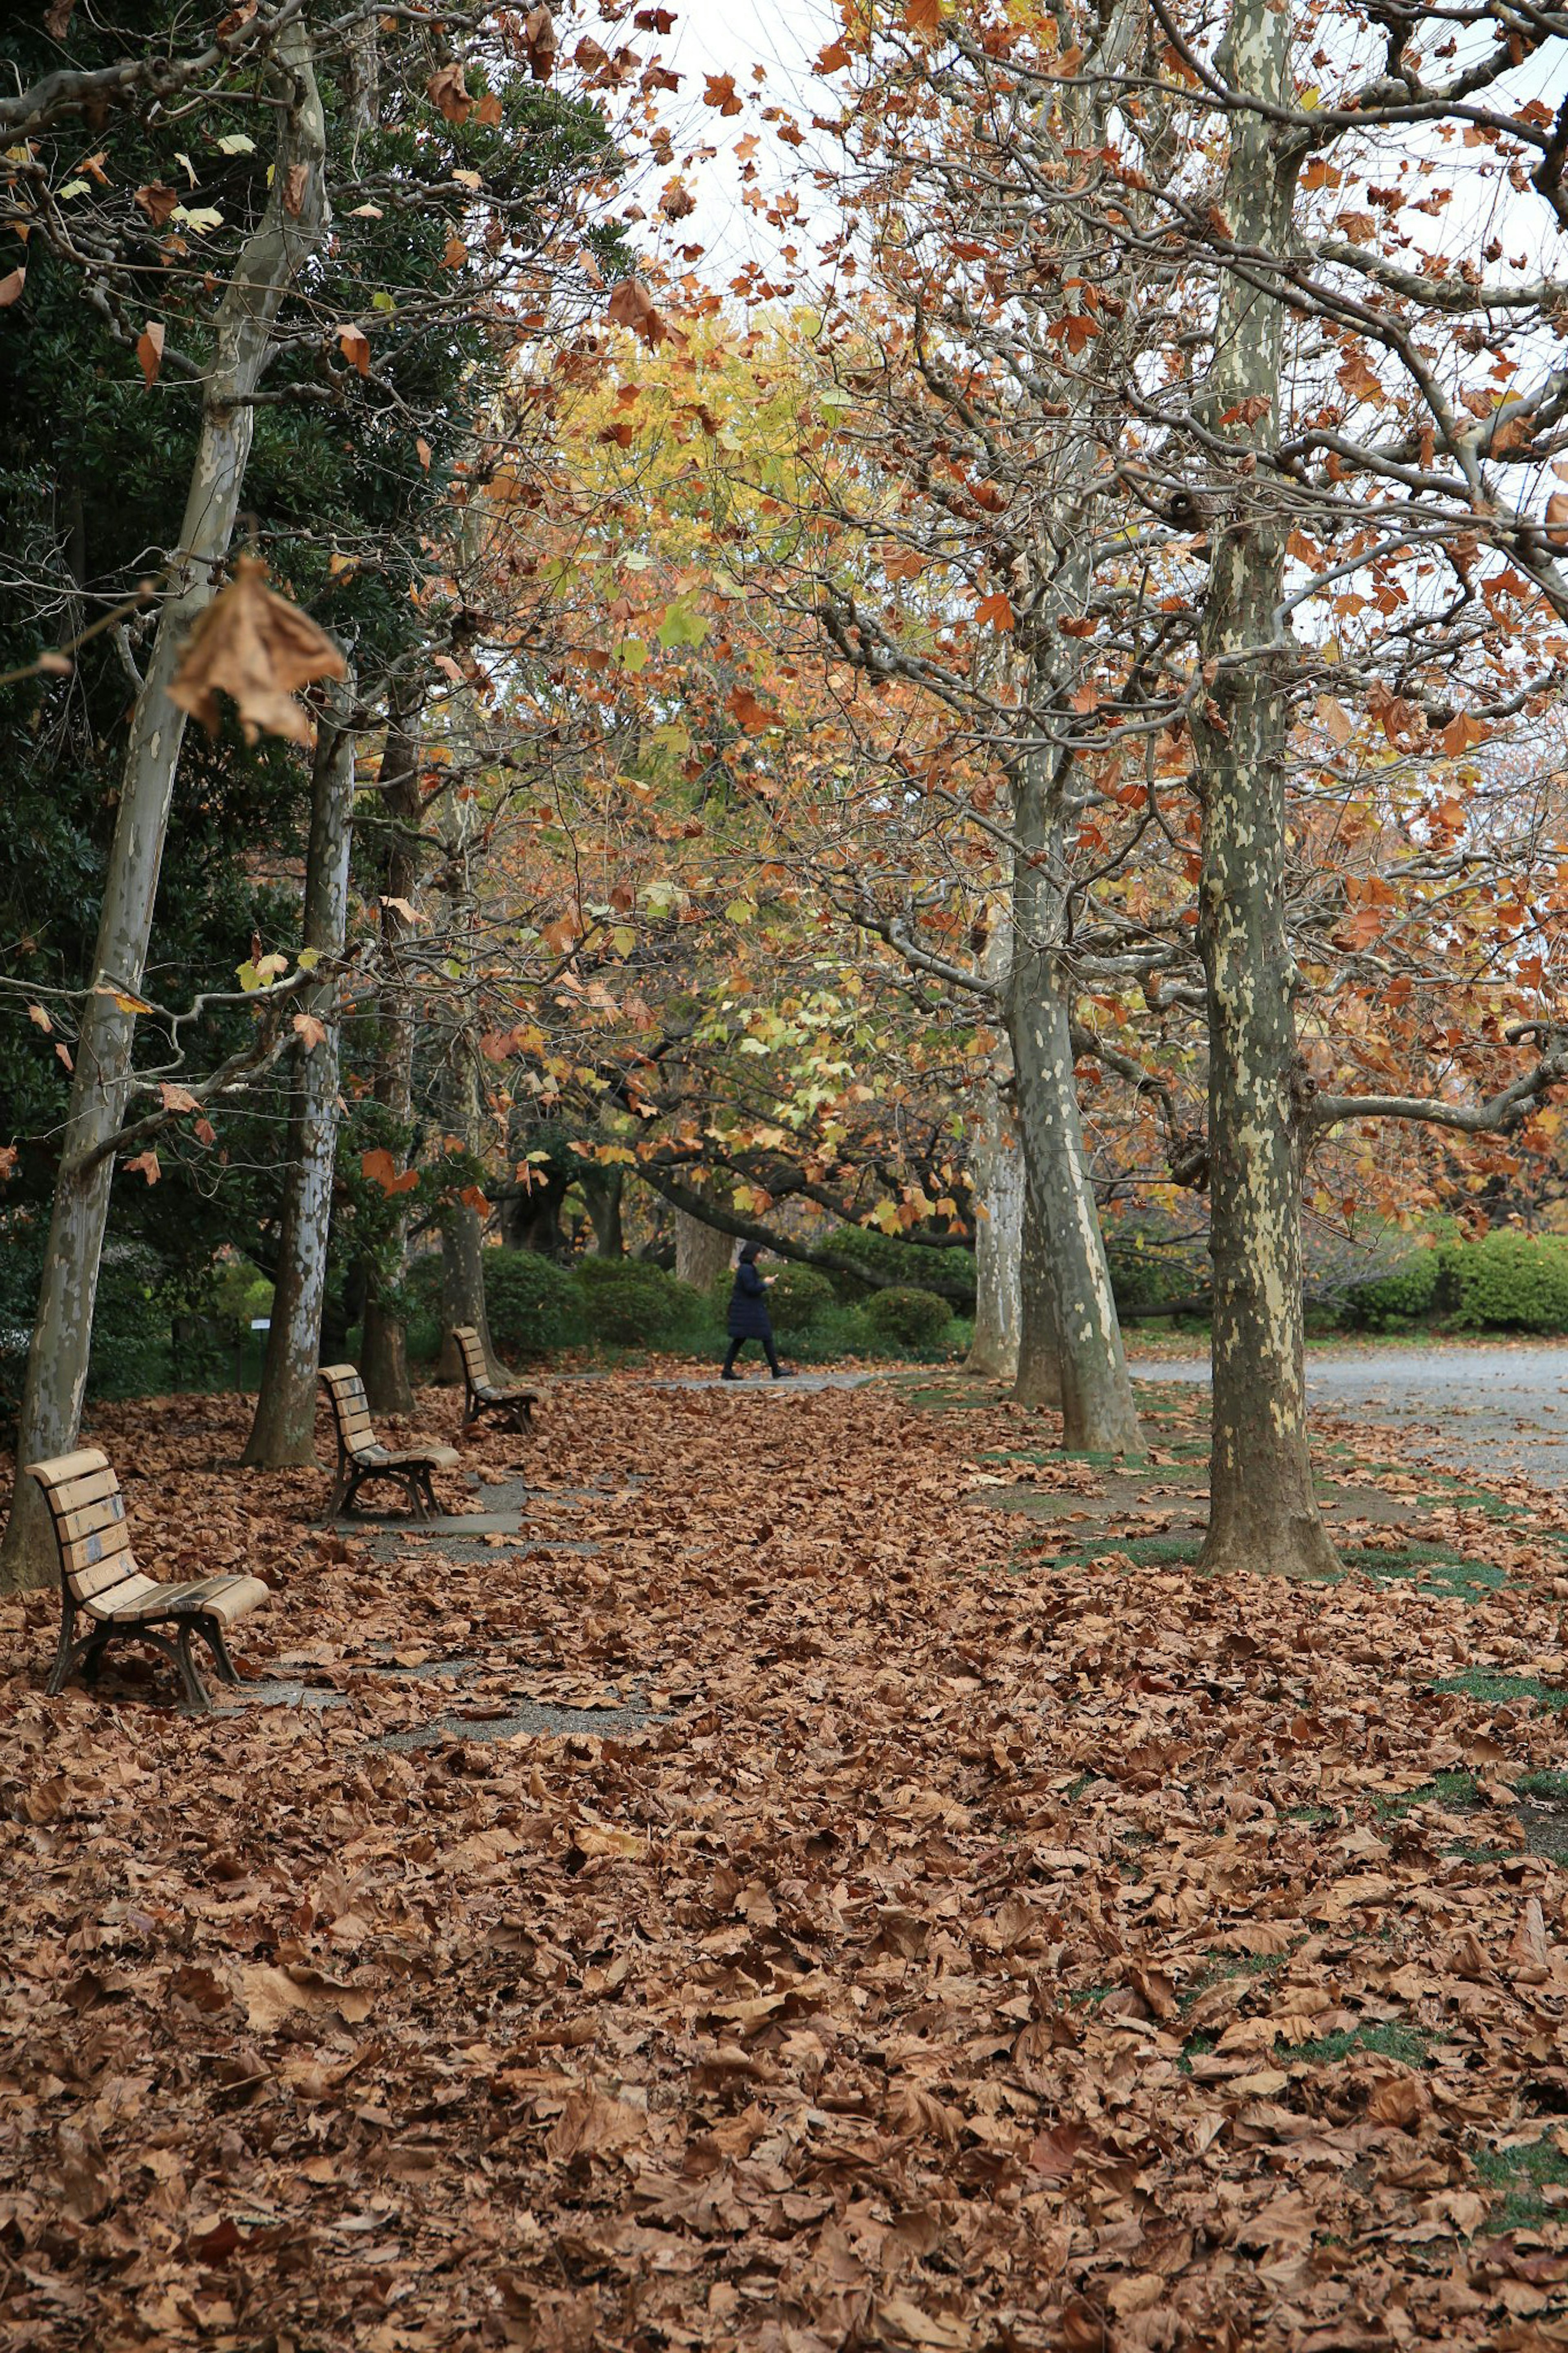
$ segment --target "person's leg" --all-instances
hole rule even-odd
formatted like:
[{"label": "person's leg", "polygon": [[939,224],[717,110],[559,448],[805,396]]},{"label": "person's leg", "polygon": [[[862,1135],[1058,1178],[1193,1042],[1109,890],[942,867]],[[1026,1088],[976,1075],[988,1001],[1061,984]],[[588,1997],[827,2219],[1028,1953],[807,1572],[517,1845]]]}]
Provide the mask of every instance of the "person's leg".
[{"label": "person's leg", "polygon": [[773,1339],[771,1333],[763,1335],[762,1342],[773,1377],[780,1377],[781,1368]]},{"label": "person's leg", "polygon": [[721,1377],[726,1380],[732,1380],[739,1377],[734,1369],[736,1358],[744,1344],[742,1339],[732,1338],[730,1342]]}]

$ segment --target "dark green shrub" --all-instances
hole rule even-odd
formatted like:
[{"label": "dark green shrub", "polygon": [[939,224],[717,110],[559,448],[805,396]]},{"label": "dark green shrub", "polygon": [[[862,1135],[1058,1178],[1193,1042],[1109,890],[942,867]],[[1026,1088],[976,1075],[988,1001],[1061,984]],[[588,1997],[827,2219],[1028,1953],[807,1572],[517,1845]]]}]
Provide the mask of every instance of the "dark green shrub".
[{"label": "dark green shrub", "polygon": [[1116,1307],[1122,1316],[1157,1314],[1180,1302],[1206,1294],[1212,1269],[1201,1241],[1163,1238],[1150,1227],[1129,1225],[1105,1234],[1106,1252]]},{"label": "dark green shrub", "polygon": [[835,1304],[834,1286],[827,1275],[819,1270],[800,1262],[785,1261],[776,1269],[774,1282],[768,1294],[769,1313],[777,1331],[794,1335],[808,1333]]},{"label": "dark green shrub", "polygon": [[[884,1282],[900,1287],[924,1288],[933,1278],[962,1288],[962,1296],[947,1301],[949,1313],[973,1314],[974,1306],[975,1266],[973,1252],[965,1249],[929,1248],[895,1238],[873,1228],[844,1226],[827,1235],[822,1246],[882,1277]],[[834,1270],[830,1277],[837,1296],[847,1304],[864,1304],[871,1294],[868,1286]]]},{"label": "dark green shrub", "polygon": [[1459,1330],[1510,1329],[1542,1333],[1568,1333],[1568,1240],[1498,1230],[1475,1242],[1451,1244],[1431,1254],[1441,1261],[1436,1287],[1437,1307],[1453,1327]]},{"label": "dark green shrub", "polygon": [[1385,1275],[1357,1286],[1347,1294],[1343,1309],[1345,1320],[1372,1331],[1396,1328],[1431,1314],[1435,1311],[1444,1253],[1436,1248],[1424,1248]]},{"label": "dark green shrub", "polygon": [[881,1342],[912,1349],[930,1349],[944,1336],[952,1315],[948,1303],[936,1294],[917,1288],[898,1287],[878,1291],[866,1301],[861,1311],[868,1327]]},{"label": "dark green shrub", "polygon": [[888,1345],[872,1331],[861,1308],[841,1306],[835,1302],[829,1304],[806,1328],[790,1332],[784,1343],[789,1357],[796,1363],[826,1366],[847,1360],[879,1356],[888,1353]]},{"label": "dark green shrub", "polygon": [[491,1338],[500,1351],[532,1357],[583,1344],[589,1333],[583,1291],[566,1268],[533,1251],[500,1248],[482,1252],[486,1308]]},{"label": "dark green shrub", "polygon": [[589,1339],[603,1345],[670,1349],[687,1345],[710,1322],[708,1304],[701,1293],[647,1261],[588,1257],[581,1261],[572,1275],[583,1300]]},{"label": "dark green shrub", "polygon": [[94,1314],[88,1385],[89,1396],[119,1399],[156,1394],[167,1386],[169,1375],[169,1321],[156,1296],[162,1268],[154,1252],[140,1244],[110,1241],[104,1247]]}]

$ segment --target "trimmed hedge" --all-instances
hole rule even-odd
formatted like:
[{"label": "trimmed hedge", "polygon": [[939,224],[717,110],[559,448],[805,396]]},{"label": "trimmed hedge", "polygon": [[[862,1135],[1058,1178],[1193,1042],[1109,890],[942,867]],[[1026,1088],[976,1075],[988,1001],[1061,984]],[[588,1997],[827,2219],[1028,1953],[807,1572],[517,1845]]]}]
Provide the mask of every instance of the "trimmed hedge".
[{"label": "trimmed hedge", "polygon": [[[963,1298],[945,1302],[949,1314],[973,1314],[976,1271],[973,1253],[971,1250],[927,1248],[890,1236],[875,1228],[842,1226],[822,1238],[822,1245],[839,1256],[875,1270],[898,1287],[921,1289],[931,1276],[963,1286]],[[836,1294],[845,1304],[865,1304],[872,1293],[853,1277],[835,1271],[829,1276]]]},{"label": "trimmed hedge", "polygon": [[767,1295],[771,1319],[778,1332],[800,1335],[815,1328],[835,1303],[834,1284],[824,1271],[803,1263],[785,1261],[773,1271],[775,1279]]},{"label": "trimmed hedge", "polygon": [[499,1349],[529,1358],[581,1345],[587,1336],[588,1322],[583,1291],[569,1270],[535,1251],[493,1247],[482,1252],[486,1310],[491,1337]]},{"label": "trimmed hedge", "polygon": [[1425,1248],[1385,1276],[1356,1287],[1345,1299],[1343,1320],[1371,1330],[1398,1328],[1433,1314],[1436,1307],[1443,1252],[1439,1248]]},{"label": "trimmed hedge", "polygon": [[1546,1334],[1568,1333],[1568,1240],[1502,1229],[1471,1242],[1447,1243],[1420,1250],[1387,1275],[1356,1288],[1345,1302],[1345,1321],[1373,1330],[1397,1328],[1428,1320],[1456,1331],[1513,1330]]},{"label": "trimmed hedge", "polygon": [[1554,1237],[1541,1238],[1499,1230],[1474,1243],[1447,1245],[1435,1254],[1441,1261],[1436,1288],[1437,1305],[1455,1330],[1512,1329],[1542,1333],[1568,1333],[1568,1242]]},{"label": "trimmed hedge", "polygon": [[861,1313],[868,1328],[879,1339],[905,1347],[922,1349],[932,1347],[945,1335],[952,1315],[948,1302],[936,1294],[917,1288],[897,1287],[878,1291],[865,1302]]},{"label": "trimmed hedge", "polygon": [[648,1261],[589,1257],[580,1261],[572,1277],[584,1302],[588,1339],[602,1345],[678,1348],[709,1322],[709,1305],[700,1292]]}]

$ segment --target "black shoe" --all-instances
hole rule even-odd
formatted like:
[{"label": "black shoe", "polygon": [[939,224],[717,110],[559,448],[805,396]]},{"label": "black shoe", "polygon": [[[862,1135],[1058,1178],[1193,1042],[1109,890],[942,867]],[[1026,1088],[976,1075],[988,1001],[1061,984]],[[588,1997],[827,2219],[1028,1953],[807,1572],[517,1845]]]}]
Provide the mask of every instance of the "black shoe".
[{"label": "black shoe", "polygon": [[772,1376],[773,1379],[784,1379],[795,1377],[793,1368],[784,1368],[781,1367],[774,1369]]},{"label": "black shoe", "polygon": [[721,1371],[721,1379],[726,1381],[738,1381],[742,1377],[732,1370]]}]

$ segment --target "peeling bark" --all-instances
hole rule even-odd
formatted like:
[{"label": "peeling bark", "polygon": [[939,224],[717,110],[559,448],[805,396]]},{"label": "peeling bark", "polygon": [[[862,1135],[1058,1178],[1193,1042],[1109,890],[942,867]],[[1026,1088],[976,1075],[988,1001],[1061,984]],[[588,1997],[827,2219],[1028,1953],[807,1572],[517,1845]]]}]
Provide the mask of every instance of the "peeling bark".
[{"label": "peeling bark", "polygon": [[[310,1462],[315,1453],[316,1398],[339,1111],[339,1029],[336,979],[330,978],[306,998],[300,1010],[323,1021],[327,1034],[300,1054],[293,1080],[274,1301],[255,1416],[243,1457],[247,1466],[271,1469]],[[320,726],[313,769],[311,821],[306,871],[302,944],[331,964],[342,957],[346,934],[352,811],[354,787],[353,679],[352,670]]]},{"label": "peeling bark", "polygon": [[1021,1229],[1018,1359],[1012,1395],[1015,1401],[1026,1407],[1060,1412],[1063,1401],[1063,1379],[1057,1330],[1054,1288],[1043,1221],[1026,1187]]},{"label": "peeling bark", "polygon": [[[461,1380],[463,1366],[451,1334],[457,1326],[470,1325],[478,1330],[492,1380],[503,1387],[506,1381],[489,1336],[484,1291],[483,1222],[479,1211],[462,1201],[452,1201],[443,1213],[441,1222],[443,1343],[438,1370],[443,1380]],[[441,1076],[441,1100],[447,1128],[471,1152],[479,1150],[482,1113],[477,1054],[472,1038],[465,1027],[455,1039]]]},{"label": "peeling bark", "polygon": [[1064,901],[1058,877],[1065,871],[1060,817],[1061,780],[1045,755],[1031,755],[1023,763],[1017,785],[1014,833],[1020,845],[1015,873],[1007,1018],[1030,1206],[1037,1218],[1050,1283],[1059,1373],[1064,1450],[1076,1452],[1139,1453],[1142,1441],[1083,1139],[1075,1074],[1068,984],[1060,958]]},{"label": "peeling bark", "polygon": [[1020,1356],[1025,1176],[1021,1147],[996,1083],[987,1082],[983,1130],[975,1157],[977,1181],[975,1222],[976,1306],[973,1334],[964,1369],[978,1375],[1012,1379],[1018,1374]]},{"label": "peeling bark", "polygon": [[[112,1179],[112,1160],[96,1150],[122,1126],[132,1068],[134,1018],[117,1000],[141,987],[172,796],[187,718],[168,694],[188,630],[213,594],[213,575],[230,548],[252,438],[255,410],[247,403],[268,356],[277,314],[287,290],[323,240],[329,218],[325,187],[325,125],[305,26],[290,26],[279,46],[274,91],[282,96],[271,199],[245,246],[214,321],[214,349],[184,518],[143,683],[134,704],[93,965],[95,990],[84,1016],[19,1420],[17,1466],[69,1451],[79,1431],[98,1277]],[[18,1475],[0,1563],[0,1591],[25,1589],[52,1582],[56,1568],[47,1509],[34,1482]],[[305,167],[298,216],[283,201],[296,166]]]},{"label": "peeling bark", "polygon": [[[1289,717],[1281,652],[1270,652],[1282,591],[1285,526],[1258,497],[1247,444],[1278,427],[1284,314],[1279,301],[1231,270],[1221,284],[1207,403],[1215,426],[1238,446],[1233,518],[1216,528],[1200,647],[1211,691],[1192,722],[1203,814],[1199,930],[1207,995],[1213,1306],[1213,1420],[1209,1525],[1200,1565],[1317,1576],[1332,1570],[1335,1556],[1314,1498],[1306,1419],[1300,1246],[1301,1141],[1297,1098],[1296,972],[1285,929],[1285,777]],[[1297,162],[1268,122],[1241,108],[1232,112],[1222,207],[1240,246],[1287,250]],[[1235,0],[1216,64],[1236,89],[1275,107],[1289,101],[1289,13],[1267,0]],[[1217,422],[1247,403],[1260,425]]]},{"label": "peeling bark", "polygon": [[[407,1133],[413,1124],[414,980],[405,966],[405,948],[416,927],[389,902],[399,898],[413,903],[418,875],[417,839],[421,812],[418,782],[418,741],[411,728],[416,707],[393,696],[379,787],[383,817],[393,829],[383,868],[381,922],[384,976],[378,994],[373,1097],[400,1131]],[[365,1266],[366,1294],[359,1364],[373,1413],[408,1414],[414,1406],[403,1314],[387,1302],[386,1290],[400,1282],[405,1269],[408,1213],[403,1196],[395,1199],[388,1267]]]}]

